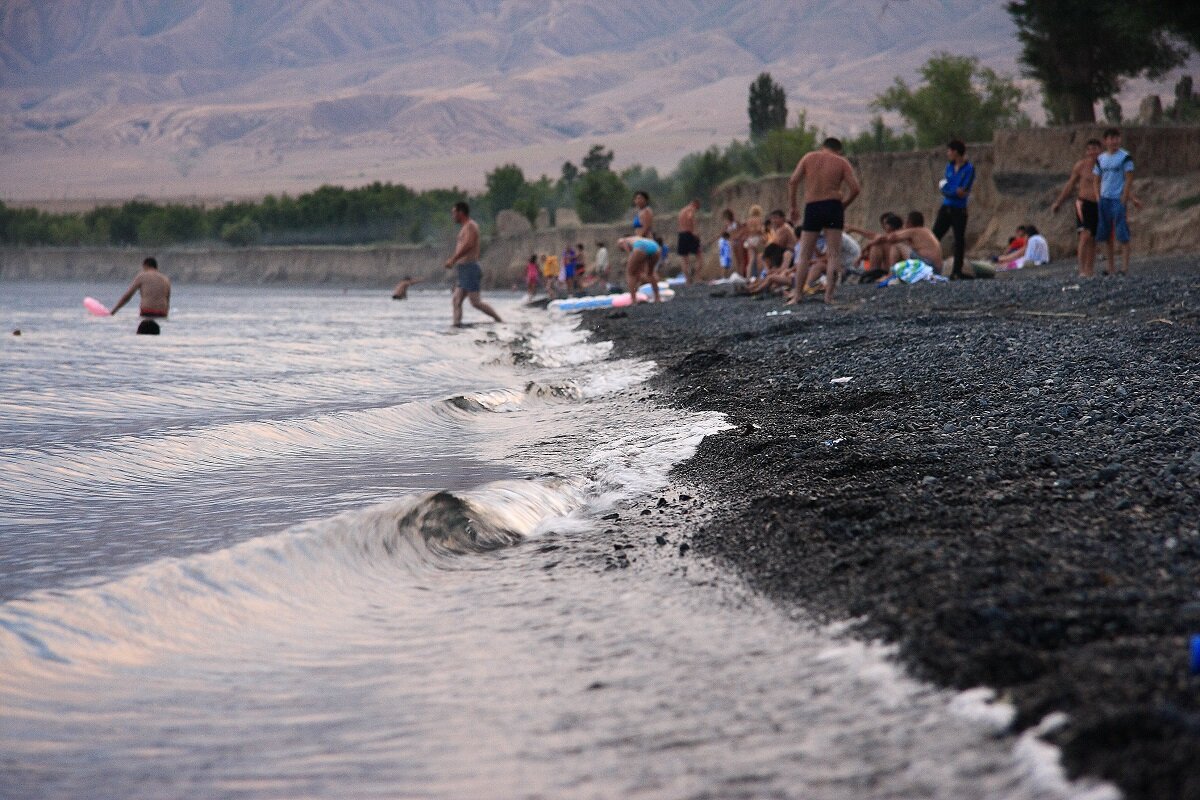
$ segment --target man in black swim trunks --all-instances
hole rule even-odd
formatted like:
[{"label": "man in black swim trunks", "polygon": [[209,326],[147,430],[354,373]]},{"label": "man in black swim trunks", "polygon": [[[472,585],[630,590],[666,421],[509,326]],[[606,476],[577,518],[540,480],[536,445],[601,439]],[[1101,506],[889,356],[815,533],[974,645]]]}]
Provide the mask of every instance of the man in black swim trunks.
[{"label": "man in black swim trunks", "polygon": [[702,262],[701,242],[695,232],[696,221],[695,216],[700,206],[699,200],[693,199],[679,213],[678,224],[677,252],[683,263],[683,271],[688,283],[693,283],[698,275]]},{"label": "man in black swim trunks", "polygon": [[[807,154],[801,158],[788,182],[789,194],[789,217],[795,220],[798,216],[797,198],[799,183],[805,184],[805,203],[803,219],[801,227],[799,265],[809,264],[815,251],[818,237],[823,233],[826,239],[828,252],[841,252],[841,239],[844,226],[844,211],[860,193],[860,186],[848,161],[841,155],[842,145],[838,139],[831,137],[823,141],[821,149]],[[840,264],[837,259],[827,259],[825,303],[832,304]],[[802,286],[796,285],[787,304],[796,304],[802,297]],[[848,187],[848,194],[843,197],[842,184]]]},{"label": "man in black swim trunks", "polygon": [[1078,274],[1082,277],[1093,277],[1097,244],[1095,239],[1099,220],[1098,197],[1092,176],[1103,147],[1099,139],[1089,139],[1086,145],[1085,154],[1073,167],[1068,181],[1051,207],[1051,212],[1056,213],[1073,190],[1078,191],[1075,206],[1078,236]]}]

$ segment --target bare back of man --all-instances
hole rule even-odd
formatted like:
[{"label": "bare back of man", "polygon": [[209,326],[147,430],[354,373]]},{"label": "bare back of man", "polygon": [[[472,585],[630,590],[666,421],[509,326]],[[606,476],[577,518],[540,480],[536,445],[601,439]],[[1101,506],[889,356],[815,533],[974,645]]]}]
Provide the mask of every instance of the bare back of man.
[{"label": "bare back of man", "polygon": [[137,275],[126,291],[113,307],[110,313],[114,314],[130,300],[135,293],[140,293],[140,312],[142,316],[166,318],[169,314],[170,306],[171,281],[157,269],[157,262],[148,257],[143,263],[142,271]]},{"label": "bare back of man", "polygon": [[[800,265],[806,265],[812,259],[818,236],[825,234],[828,252],[840,253],[845,208],[851,204],[860,192],[860,187],[850,164],[841,154],[841,142],[833,137],[823,141],[821,149],[805,155],[798,163],[789,181],[789,218],[798,218],[797,194],[800,182],[804,184],[805,203],[800,241]],[[838,266],[837,259],[827,259],[825,297],[825,303],[832,303],[837,281]],[[803,288],[797,284],[788,303],[793,304],[800,301]],[[843,195],[843,183],[848,189],[847,195]]]},{"label": "bare back of man", "polygon": [[922,224],[904,228],[887,236],[886,240],[891,243],[908,244],[912,250],[912,256],[918,258],[933,267],[939,275],[943,266],[943,261],[940,242],[932,232]]}]

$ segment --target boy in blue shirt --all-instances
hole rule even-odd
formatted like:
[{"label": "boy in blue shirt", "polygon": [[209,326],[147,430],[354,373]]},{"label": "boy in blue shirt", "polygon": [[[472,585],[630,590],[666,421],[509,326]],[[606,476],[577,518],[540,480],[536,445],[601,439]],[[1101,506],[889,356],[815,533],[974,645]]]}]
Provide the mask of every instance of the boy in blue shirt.
[{"label": "boy in blue shirt", "polygon": [[940,183],[943,202],[932,229],[939,242],[950,229],[954,232],[954,258],[951,279],[968,279],[975,276],[963,273],[966,238],[968,197],[975,178],[975,168],[965,157],[966,146],[962,141],[955,139],[946,144],[948,161],[944,180]]},{"label": "boy in blue shirt", "polygon": [[1127,221],[1127,207],[1132,192],[1134,165],[1132,158],[1128,152],[1121,148],[1121,134],[1118,129],[1110,128],[1104,132],[1103,139],[1105,151],[1098,156],[1096,165],[1093,170],[1093,184],[1098,194],[1099,211],[1096,237],[1096,241],[1105,243],[1109,270],[1115,269],[1115,250],[1114,237],[1121,244],[1123,265],[1119,274],[1127,276],[1130,259],[1130,233]]}]

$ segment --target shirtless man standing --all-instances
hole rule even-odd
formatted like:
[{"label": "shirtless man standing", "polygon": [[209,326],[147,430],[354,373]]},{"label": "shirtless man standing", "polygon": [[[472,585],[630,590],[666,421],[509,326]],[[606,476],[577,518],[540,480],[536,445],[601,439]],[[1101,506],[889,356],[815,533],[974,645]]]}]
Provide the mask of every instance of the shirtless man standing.
[{"label": "shirtless man standing", "polygon": [[[841,155],[842,145],[838,139],[830,137],[824,141],[820,150],[806,154],[798,163],[788,182],[789,200],[789,217],[794,219],[798,216],[797,193],[800,182],[805,184],[805,204],[800,242],[799,275],[812,258],[818,236],[824,233],[829,253],[840,253],[845,208],[851,204],[860,192],[860,186],[848,161]],[[828,259],[826,272],[825,303],[832,303],[839,265],[837,259]],[[788,305],[798,303],[802,296],[801,286],[796,285]],[[843,198],[842,183],[847,185],[849,193]]]},{"label": "shirtless man standing", "polygon": [[169,315],[171,286],[169,279],[159,271],[156,259],[148,256],[142,263],[142,270],[135,278],[126,291],[109,312],[114,315],[132,298],[134,294],[140,291],[140,313],[142,317],[153,318],[165,318]]},{"label": "shirtless man standing", "polygon": [[[924,227],[924,215],[918,211],[911,211],[907,216],[905,227],[883,237],[883,242],[889,244],[907,244],[911,249],[910,262],[915,260],[926,264],[932,268],[934,274],[940,274],[943,266],[943,261],[940,241],[929,228]],[[894,272],[896,266],[906,264],[899,261],[888,273]]]},{"label": "shirtless man standing", "polygon": [[1078,254],[1079,276],[1084,277],[1093,277],[1096,252],[1096,235],[1098,223],[1098,196],[1092,174],[1103,146],[1098,139],[1089,139],[1086,145],[1085,154],[1073,167],[1068,181],[1051,207],[1051,212],[1056,213],[1073,190],[1077,190],[1077,197],[1075,205],[1078,236]]},{"label": "shirtless man standing", "polygon": [[[701,242],[695,232],[695,215],[700,206],[699,200],[693,199],[679,212],[678,224],[677,252],[683,263],[684,274],[688,283],[694,283],[702,264],[702,251]],[[688,258],[694,257],[694,266]]]},{"label": "shirtless man standing", "polygon": [[480,295],[482,276],[482,270],[478,260],[480,255],[480,237],[478,225],[470,218],[468,203],[460,201],[454,204],[452,211],[452,217],[455,223],[461,226],[456,241],[456,250],[443,266],[447,269],[456,266],[456,287],[453,294],[452,304],[453,312],[453,326],[462,327],[462,308],[464,297],[469,299],[472,306],[493,318],[496,322],[503,322],[491,306],[481,300]]}]

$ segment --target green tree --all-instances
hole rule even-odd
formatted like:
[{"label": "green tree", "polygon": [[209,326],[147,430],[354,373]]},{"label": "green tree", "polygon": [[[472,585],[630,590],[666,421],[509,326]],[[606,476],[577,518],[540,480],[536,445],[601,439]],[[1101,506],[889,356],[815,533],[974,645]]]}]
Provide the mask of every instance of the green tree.
[{"label": "green tree", "polygon": [[236,221],[224,224],[220,231],[221,239],[230,245],[244,247],[257,243],[262,235],[261,227],[251,217],[247,216]]},{"label": "green tree", "polygon": [[785,128],[787,119],[786,94],[782,86],[774,81],[769,73],[763,71],[749,87],[748,109],[750,137],[752,141],[757,142],[767,135],[770,131]]},{"label": "green tree", "polygon": [[709,205],[713,190],[721,183],[736,174],[734,167],[718,147],[714,146],[702,152],[689,154],[682,159],[673,174],[675,186],[674,198],[678,206],[693,198],[699,199],[705,208]]},{"label": "green tree", "polygon": [[614,154],[612,150],[605,151],[602,144],[597,144],[592,146],[588,152],[581,161],[581,166],[585,172],[598,172],[611,171],[611,165],[614,158]]},{"label": "green tree", "polygon": [[915,137],[907,133],[898,134],[886,125],[881,115],[876,115],[870,121],[868,129],[863,131],[853,138],[849,139],[845,142],[845,149],[848,154],[853,155],[876,152],[892,152],[912,150],[916,148],[916,141]]},{"label": "green tree", "polygon": [[920,71],[924,83],[913,90],[901,77],[896,77],[894,84],[873,101],[873,108],[898,112],[912,128],[919,146],[928,147],[944,143],[953,137],[966,141],[990,141],[995,128],[1020,124],[1024,121],[1018,105],[1024,94],[1010,78],[998,74],[989,68],[980,67],[977,58],[938,53],[923,65]]},{"label": "green tree", "polygon": [[608,169],[588,172],[580,178],[575,189],[575,208],[581,220],[586,223],[606,222],[614,220],[621,216],[627,206],[630,190],[617,174]]},{"label": "green tree", "polygon": [[1118,94],[1122,78],[1140,76],[1157,78],[1184,61],[1187,50],[1171,39],[1175,31],[1200,45],[1200,15],[1191,4],[1138,4],[1114,0],[1015,0],[1006,6],[1017,27],[1021,51],[1019,58],[1025,74],[1041,83],[1048,116],[1052,123],[1095,123],[1095,103]]},{"label": "green tree", "polygon": [[771,130],[756,146],[757,173],[762,174],[772,174],[792,171],[802,156],[816,148],[819,132],[817,128],[807,124],[806,112],[802,110],[798,115],[797,127]]},{"label": "green tree", "polygon": [[486,175],[487,196],[491,207],[494,212],[514,208],[526,184],[526,180],[522,170],[518,165],[510,163],[498,167]]}]

